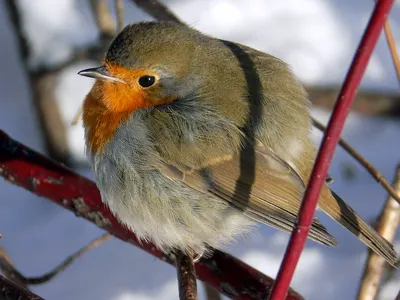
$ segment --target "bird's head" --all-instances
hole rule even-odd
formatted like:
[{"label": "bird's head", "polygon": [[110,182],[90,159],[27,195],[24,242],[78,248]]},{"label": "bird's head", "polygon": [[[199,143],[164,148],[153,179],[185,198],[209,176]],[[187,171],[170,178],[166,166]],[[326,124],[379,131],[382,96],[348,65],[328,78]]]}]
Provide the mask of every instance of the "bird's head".
[{"label": "bird's head", "polygon": [[113,41],[108,50],[103,65],[99,67],[86,69],[79,72],[80,75],[97,79],[95,89],[98,96],[107,109],[113,112],[126,112],[170,103],[189,94],[195,89],[196,81],[191,74],[191,62],[196,46],[196,40],[198,36],[195,31],[181,25],[169,22],[145,22],[127,26]]}]

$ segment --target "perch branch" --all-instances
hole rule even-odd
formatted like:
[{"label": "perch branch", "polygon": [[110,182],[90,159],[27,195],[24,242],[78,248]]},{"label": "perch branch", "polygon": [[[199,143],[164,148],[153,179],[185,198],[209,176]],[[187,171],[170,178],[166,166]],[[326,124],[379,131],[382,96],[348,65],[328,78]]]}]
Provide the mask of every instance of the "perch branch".
[{"label": "perch branch", "polygon": [[62,272],[69,266],[85,253],[93,248],[98,246],[107,240],[111,238],[110,234],[106,233],[97,238],[68,257],[51,271],[41,276],[35,277],[26,277],[19,272],[13,265],[11,261],[3,248],[0,249],[0,269],[6,277],[20,285],[24,287],[28,285],[36,285],[45,283],[51,280],[56,276]]},{"label": "perch branch", "polygon": [[[339,140],[339,145],[347,152],[364,167],[375,180],[394,198],[394,200],[400,203],[400,196],[397,192],[389,183],[383,175],[365,158],[359,153],[343,139],[341,137]],[[322,132],[326,132],[326,127],[322,123],[317,120],[313,118],[313,125]]]},{"label": "perch branch", "polygon": [[[153,244],[138,240],[134,234],[118,222],[106,206],[102,203],[98,189],[93,182],[79,175],[62,165],[34,151],[12,139],[0,130],[0,175],[10,182],[26,189],[37,195],[44,197],[73,212],[78,216],[85,218],[115,236],[144,250],[163,261],[174,264],[173,259],[156,248]],[[200,259],[195,265],[196,274],[199,279],[212,286],[225,295],[238,299],[257,299],[266,298],[273,283],[272,279],[230,255],[215,249],[212,256]],[[290,288],[286,300],[304,299],[297,293]]]},{"label": "perch branch", "polygon": [[[373,251],[369,251],[369,254],[365,268],[358,294],[358,300],[371,300],[376,299],[385,265],[385,260],[372,252]],[[390,195],[386,202],[383,210],[379,218],[377,226],[377,232],[383,237],[390,242],[392,242],[399,224],[400,218],[400,205]],[[394,183],[397,194],[400,195],[400,164],[397,168]]]},{"label": "perch branch", "polygon": [[187,255],[180,251],[176,251],[175,255],[176,259],[176,267],[177,275],[179,290],[179,300],[198,300],[197,291],[197,286],[196,277],[193,258],[191,256]]},{"label": "perch branch", "polygon": [[3,300],[19,299],[28,300],[44,300],[41,297],[23,288],[0,275],[0,299]]}]

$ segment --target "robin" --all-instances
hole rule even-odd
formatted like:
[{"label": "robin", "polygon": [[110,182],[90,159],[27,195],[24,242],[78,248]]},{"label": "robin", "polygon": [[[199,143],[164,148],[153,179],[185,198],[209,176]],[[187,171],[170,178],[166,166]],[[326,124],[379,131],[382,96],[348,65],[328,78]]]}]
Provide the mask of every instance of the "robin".
[{"label": "robin", "polygon": [[[295,225],[302,197],[311,172],[316,154],[316,148],[310,138],[311,123],[310,104],[305,91],[285,63],[277,58],[243,45],[210,37],[184,25],[168,22],[144,22],[128,25],[114,40],[107,51],[103,66],[83,70],[78,74],[97,79],[84,101],[83,114],[87,151],[102,198],[116,217],[140,238],[152,242],[163,251],[178,249],[185,252],[202,253],[210,247],[218,248],[247,232],[258,222],[289,232]],[[325,184],[318,203],[319,208],[354,234],[366,245],[393,265],[397,262],[397,255],[392,245],[371,228],[360,216]],[[309,235],[310,239],[329,246],[337,245],[337,241],[315,217]]]}]

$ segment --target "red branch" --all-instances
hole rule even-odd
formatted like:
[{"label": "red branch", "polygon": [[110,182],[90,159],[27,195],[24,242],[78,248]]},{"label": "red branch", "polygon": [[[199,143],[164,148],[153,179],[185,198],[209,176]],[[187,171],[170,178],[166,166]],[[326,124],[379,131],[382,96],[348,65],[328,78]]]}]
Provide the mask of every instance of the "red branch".
[{"label": "red branch", "polygon": [[[157,249],[154,245],[144,242],[139,242],[135,235],[121,225],[102,202],[95,183],[77,174],[60,164],[30,149],[11,138],[0,130],[0,175],[10,182],[26,189],[35,194],[46,198],[73,212],[78,216],[85,218],[119,238],[141,248],[156,257],[173,265],[175,264],[172,258]],[[197,277],[231,298],[238,299],[265,299],[268,295],[274,280],[228,254],[215,250],[213,255],[209,258],[202,258],[195,266]],[[304,299],[293,290],[289,290],[287,299],[293,300]]]},{"label": "red branch", "polygon": [[270,300],[280,300],[284,298],[286,294],[305,243],[314,214],[318,199],[323,185],[325,181],[326,175],[347,116],[355,94],[374,48],[376,44],[384,23],[391,8],[394,0],[379,0],[376,5],[370,20],[361,41],[337,100],[320,148],[308,186],[306,190],[300,210],[297,224],[293,231],[289,242],[274,286],[270,295]]}]

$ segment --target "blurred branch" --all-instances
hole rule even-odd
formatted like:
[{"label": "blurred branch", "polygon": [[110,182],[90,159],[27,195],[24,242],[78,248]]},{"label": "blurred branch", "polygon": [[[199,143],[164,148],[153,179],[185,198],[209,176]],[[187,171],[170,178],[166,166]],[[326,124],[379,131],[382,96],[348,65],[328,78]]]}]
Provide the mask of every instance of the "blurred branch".
[{"label": "blurred branch", "polygon": [[156,0],[132,0],[137,6],[154,18],[159,21],[171,21],[179,23],[184,24],[167,6],[163,5],[160,1]]},{"label": "blurred branch", "polygon": [[113,37],[115,33],[115,26],[114,19],[112,15],[109,10],[108,4],[108,0],[92,0],[90,1],[95,21],[100,33],[100,37],[108,39]]},{"label": "blurred branch", "polygon": [[15,268],[3,247],[0,248],[0,271],[9,279],[21,286],[26,288],[27,285],[36,285],[45,283],[51,280],[56,276],[62,272],[69,266],[85,253],[93,248],[98,246],[104,242],[112,237],[110,234],[106,233],[97,238],[73,254],[69,256],[62,262],[51,271],[41,276],[35,277],[26,277],[23,275]]},{"label": "blurred branch", "polygon": [[400,61],[399,56],[397,52],[396,43],[393,36],[389,22],[389,20],[387,20],[384,26],[384,30],[386,38],[389,48],[392,58],[393,62],[396,72],[399,84],[400,84]]},{"label": "blurred branch", "polygon": [[[0,175],[10,182],[26,189],[31,192],[54,202],[63,208],[71,210],[75,215],[85,218],[115,236],[144,250],[163,261],[174,265],[174,259],[157,249],[153,244],[143,241],[139,241],[136,236],[117,220],[101,200],[100,194],[95,183],[77,174],[60,164],[36,152],[12,139],[0,130]],[[210,257],[202,257],[195,265],[195,270],[198,278],[228,296],[237,299],[260,299],[267,298],[274,281],[270,278],[230,255],[215,249]],[[304,299],[297,293],[290,288],[286,300],[292,300]]]},{"label": "blurred branch", "polygon": [[[352,147],[342,138],[339,141],[339,145],[364,167],[375,180],[393,197],[394,201],[400,202],[400,196],[397,191],[393,188],[382,174],[365,158]],[[322,123],[317,120],[313,118],[312,120],[315,127],[324,133],[326,131],[326,127]]]},{"label": "blurred branch", "polygon": [[[388,93],[369,91],[359,91],[356,96],[352,106],[351,111],[370,116],[385,116],[400,117],[400,94],[392,93],[393,94]],[[335,104],[336,98],[339,92],[339,88],[334,86],[330,87],[306,86],[305,87],[309,95],[310,100],[314,107],[318,107],[329,110],[332,110]]]},{"label": "blurred branch", "polygon": [[[358,294],[358,300],[371,300],[376,299],[385,265],[385,260],[370,251],[362,279]],[[377,226],[377,232],[383,237],[390,242],[393,242],[394,237],[400,221],[400,206],[393,198],[389,196],[386,202],[383,210],[379,218]],[[398,165],[394,182],[394,184],[397,194],[400,195],[400,165]]]},{"label": "blurred branch", "polygon": [[121,31],[124,27],[124,5],[123,0],[113,0],[115,1],[115,5],[117,20],[117,27],[116,31],[117,33]]},{"label": "blurred branch", "polygon": [[[101,61],[108,46],[115,34],[116,30],[113,17],[109,10],[108,4],[108,0],[90,0],[93,13],[99,32],[99,40],[93,44],[75,50],[71,57],[59,64],[48,66],[40,66],[34,69],[29,66],[29,62],[31,50],[28,37],[25,35],[22,16],[18,6],[18,2],[13,0],[6,0],[6,6],[11,24],[18,42],[21,61],[28,78],[34,107],[44,140],[46,151],[51,157],[63,162],[67,162],[69,157],[69,149],[66,128],[55,97],[55,88],[57,85],[57,79],[60,72],[67,67],[84,60],[92,60]],[[115,0],[119,25],[123,24],[123,5],[121,0]]]},{"label": "blurred branch", "polygon": [[[67,138],[65,134],[65,130],[59,110],[54,100],[54,94],[55,78],[45,73],[38,75],[28,66],[31,51],[29,43],[24,31],[21,15],[18,6],[18,2],[13,0],[5,0],[6,7],[12,27],[15,33],[19,47],[19,52],[20,58],[29,82],[33,104],[36,114],[44,139],[46,149],[50,156],[62,161],[67,160],[66,153]],[[48,115],[52,121],[48,121]]]},{"label": "blurred branch", "polygon": [[0,275],[0,300],[9,300],[13,299],[24,300],[44,300],[41,297],[25,289],[10,281],[4,277]]},{"label": "blurred branch", "polygon": [[198,300],[197,291],[197,287],[196,276],[194,266],[194,262],[192,257],[178,250],[175,254],[176,258],[176,267],[177,275],[179,290],[179,300]]}]

